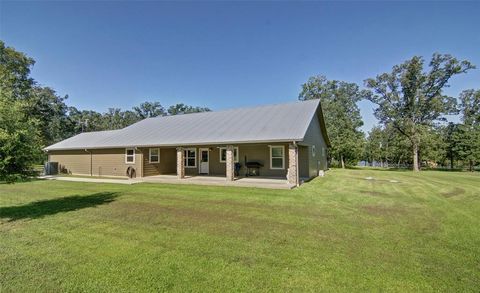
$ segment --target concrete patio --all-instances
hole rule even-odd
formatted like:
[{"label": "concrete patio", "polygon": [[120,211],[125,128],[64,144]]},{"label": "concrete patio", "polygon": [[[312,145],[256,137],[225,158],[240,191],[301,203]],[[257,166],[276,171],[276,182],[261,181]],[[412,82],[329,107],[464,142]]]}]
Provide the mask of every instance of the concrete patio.
[{"label": "concrete patio", "polygon": [[225,177],[219,176],[186,176],[182,179],[180,179],[175,175],[171,175],[159,175],[133,179],[120,178],[116,179],[111,177],[107,178],[95,177],[90,178],[86,177],[66,176],[57,175],[53,176],[40,176],[39,179],[54,180],[77,182],[100,183],[131,184],[142,183],[142,182],[153,183],[181,184],[225,186],[249,187],[275,189],[291,189],[296,185],[289,184],[287,180],[282,178],[260,177],[243,177],[237,178],[233,181],[228,181]]},{"label": "concrete patio", "polygon": [[287,180],[282,178],[262,177],[240,177],[231,182],[222,176],[203,176],[199,175],[195,176],[186,176],[182,179],[178,179],[177,175],[171,174],[173,175],[160,175],[144,177],[140,179],[143,182],[158,183],[181,184],[209,185],[222,186],[229,186],[252,187],[260,188],[281,189],[291,189],[296,185],[289,184]]}]

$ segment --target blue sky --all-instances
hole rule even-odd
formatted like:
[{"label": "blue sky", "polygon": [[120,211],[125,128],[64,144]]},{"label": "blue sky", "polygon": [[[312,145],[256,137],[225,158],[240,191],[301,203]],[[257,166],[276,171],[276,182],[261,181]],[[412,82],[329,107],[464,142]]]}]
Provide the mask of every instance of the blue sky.
[{"label": "blue sky", "polygon": [[[53,87],[61,94],[69,94],[68,103],[82,109],[93,109],[102,112],[113,106],[128,109],[144,101],[159,101],[165,106],[179,102],[219,109],[296,100],[302,84],[312,75],[323,74],[329,78],[355,82],[362,85],[364,79],[389,70],[395,65],[415,55],[422,55],[428,60],[433,52],[448,53],[462,59],[468,59],[480,67],[480,2],[200,2],[143,2],[135,1],[73,2],[69,1],[39,2],[12,2],[0,1],[0,37],[6,44],[26,53],[37,61],[31,74],[39,83]],[[462,89],[480,88],[480,70],[476,69],[467,74],[453,78],[447,93],[456,97]],[[375,123],[370,102],[361,102],[360,106],[365,123],[364,130],[368,130]]]}]

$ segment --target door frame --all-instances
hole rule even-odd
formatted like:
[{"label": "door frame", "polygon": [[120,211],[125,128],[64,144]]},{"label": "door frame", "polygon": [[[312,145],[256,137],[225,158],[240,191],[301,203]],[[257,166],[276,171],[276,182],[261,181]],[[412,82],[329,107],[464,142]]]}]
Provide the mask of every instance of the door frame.
[{"label": "door frame", "polygon": [[[209,155],[210,151],[209,148],[199,148],[199,168],[198,173],[201,174],[205,174],[209,175],[210,160]],[[207,172],[202,172],[202,151],[206,151],[207,153],[208,166],[207,167]]]}]

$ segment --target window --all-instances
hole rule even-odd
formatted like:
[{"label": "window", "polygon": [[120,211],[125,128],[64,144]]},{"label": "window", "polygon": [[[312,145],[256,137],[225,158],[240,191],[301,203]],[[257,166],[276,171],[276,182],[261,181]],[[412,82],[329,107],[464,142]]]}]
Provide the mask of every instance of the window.
[{"label": "window", "polygon": [[326,148],[323,148],[322,146],[322,156],[325,157],[326,157]]},{"label": "window", "polygon": [[184,164],[186,168],[195,168],[196,166],[196,148],[189,148],[184,150]]},{"label": "window", "polygon": [[160,149],[158,148],[150,148],[149,151],[149,163],[159,163],[160,161]]},{"label": "window", "polygon": [[130,164],[134,164],[135,162],[135,149],[133,148],[128,148],[126,149],[125,158],[125,163]]},{"label": "window", "polygon": [[311,146],[312,157],[315,157],[316,155],[316,146],[314,145]]},{"label": "window", "polygon": [[[221,147],[219,148],[220,152],[220,161],[221,163],[225,163],[226,161],[226,147]],[[238,147],[234,147],[234,162],[239,162],[239,151]]]},{"label": "window", "polygon": [[284,169],[284,146],[270,146],[270,168],[273,169]]}]

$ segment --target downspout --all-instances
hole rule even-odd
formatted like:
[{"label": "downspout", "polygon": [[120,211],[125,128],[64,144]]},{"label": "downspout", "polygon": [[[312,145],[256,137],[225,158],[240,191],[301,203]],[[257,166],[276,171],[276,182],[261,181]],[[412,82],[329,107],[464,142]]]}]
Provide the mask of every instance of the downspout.
[{"label": "downspout", "polygon": [[93,164],[92,152],[87,150],[86,148],[85,151],[86,152],[90,154],[90,176],[93,176],[93,171],[92,167],[93,169],[93,165],[92,162]]}]

